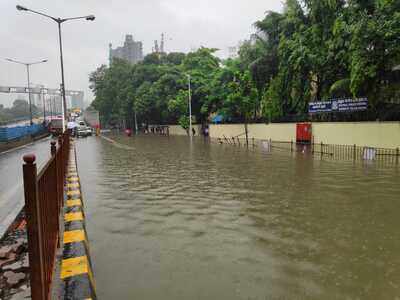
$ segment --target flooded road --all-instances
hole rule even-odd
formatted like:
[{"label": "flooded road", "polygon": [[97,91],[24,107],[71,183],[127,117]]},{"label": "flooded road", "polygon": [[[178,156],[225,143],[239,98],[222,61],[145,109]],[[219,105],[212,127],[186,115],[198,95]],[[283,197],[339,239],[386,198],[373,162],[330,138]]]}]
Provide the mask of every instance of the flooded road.
[{"label": "flooded road", "polygon": [[191,145],[187,137],[147,137],[129,138],[118,136],[108,136],[116,142],[94,137],[78,140],[77,145],[79,171],[86,210],[86,218],[98,295],[100,299],[359,299],[396,299],[400,294],[400,173],[398,167],[314,159],[306,155],[293,156],[285,151],[270,154],[231,146],[204,143],[195,139]]}]

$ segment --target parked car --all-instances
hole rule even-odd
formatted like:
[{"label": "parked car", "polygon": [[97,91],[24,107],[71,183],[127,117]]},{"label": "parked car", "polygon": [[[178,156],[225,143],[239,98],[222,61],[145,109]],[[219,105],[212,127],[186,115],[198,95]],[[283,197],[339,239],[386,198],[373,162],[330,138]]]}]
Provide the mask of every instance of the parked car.
[{"label": "parked car", "polygon": [[86,127],[79,126],[77,130],[76,131],[76,136],[79,137],[86,137],[88,136],[87,132]]},{"label": "parked car", "polygon": [[84,137],[91,136],[92,134],[92,129],[90,127],[84,126],[79,126],[77,129],[77,137]]},{"label": "parked car", "polygon": [[88,136],[92,136],[93,132],[93,129],[91,127],[87,126],[86,127],[86,132]]}]

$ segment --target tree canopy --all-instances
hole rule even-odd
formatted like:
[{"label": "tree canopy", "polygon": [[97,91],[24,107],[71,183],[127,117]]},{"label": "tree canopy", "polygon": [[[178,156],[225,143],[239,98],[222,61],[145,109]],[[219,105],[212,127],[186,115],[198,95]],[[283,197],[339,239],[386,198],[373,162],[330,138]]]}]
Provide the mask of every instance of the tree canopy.
[{"label": "tree canopy", "polygon": [[[7,108],[0,104],[0,124],[5,123],[7,123],[20,120],[28,120],[30,116],[29,104],[27,100],[21,99],[16,99],[13,103],[11,107]],[[33,116],[38,116],[40,112],[40,111],[37,106],[36,106],[32,104],[32,112]]]},{"label": "tree canopy", "polygon": [[[398,111],[400,88],[400,2],[395,0],[285,0],[283,12],[267,12],[262,20],[256,21],[254,25],[257,31],[249,40],[242,43],[237,58],[222,60],[215,56],[217,49],[202,48],[190,53],[153,53],[145,57],[143,62],[133,65],[115,58],[110,66],[101,66],[90,75],[91,87],[96,97],[92,105],[100,111],[103,123],[110,124],[122,123],[131,124],[135,114],[139,123],[154,124],[179,123],[183,126],[188,123],[188,79],[190,75],[193,119],[199,123],[207,123],[214,114],[222,115],[225,121],[232,122],[267,121],[278,121],[293,116],[307,120],[308,103],[338,97],[368,97],[371,111],[375,112],[395,102]],[[374,112],[371,118],[378,117]]]}]

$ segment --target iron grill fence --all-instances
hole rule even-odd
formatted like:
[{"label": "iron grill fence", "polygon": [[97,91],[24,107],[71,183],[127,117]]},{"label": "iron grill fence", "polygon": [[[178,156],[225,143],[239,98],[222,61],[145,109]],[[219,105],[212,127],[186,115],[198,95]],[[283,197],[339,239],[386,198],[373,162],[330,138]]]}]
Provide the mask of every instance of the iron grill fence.
[{"label": "iron grill fence", "polygon": [[[400,149],[372,147],[352,145],[342,145],[318,143],[312,143],[308,145],[304,144],[298,144],[293,141],[278,141],[270,139],[260,139],[248,138],[248,144],[249,148],[260,148],[269,151],[276,149],[284,151],[297,152],[302,153],[309,152],[315,156],[343,160],[371,160],[393,164],[399,164],[400,160]],[[247,143],[245,138],[223,136],[216,139],[216,142],[220,144],[227,144],[235,146],[246,147]]]}]

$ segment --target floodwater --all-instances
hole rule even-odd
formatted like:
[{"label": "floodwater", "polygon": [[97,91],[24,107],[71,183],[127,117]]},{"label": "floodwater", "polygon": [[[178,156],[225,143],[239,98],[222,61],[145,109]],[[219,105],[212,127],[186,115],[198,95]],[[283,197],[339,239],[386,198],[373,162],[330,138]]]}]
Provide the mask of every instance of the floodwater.
[{"label": "floodwater", "polygon": [[372,163],[336,161],[311,157],[305,154],[293,155],[285,150],[267,153],[231,146],[205,143],[201,138],[190,143],[187,137],[162,137],[150,136],[130,138],[119,136],[108,136],[116,142],[94,137],[77,141],[78,163],[86,211],[88,233],[99,299],[356,299],[397,299],[400,295],[400,168]]}]

